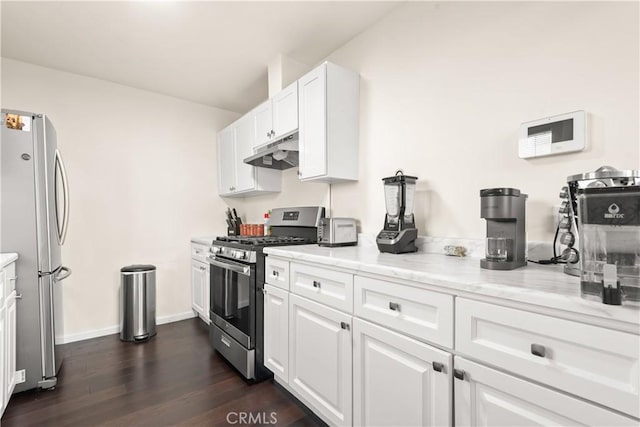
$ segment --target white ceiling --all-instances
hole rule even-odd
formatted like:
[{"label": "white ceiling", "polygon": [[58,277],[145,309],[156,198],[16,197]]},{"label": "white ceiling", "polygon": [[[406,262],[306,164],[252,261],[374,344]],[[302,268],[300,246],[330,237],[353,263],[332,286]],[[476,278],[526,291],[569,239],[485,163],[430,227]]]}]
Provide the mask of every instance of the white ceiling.
[{"label": "white ceiling", "polygon": [[1,1],[2,56],[22,61],[127,85],[238,112],[245,112],[267,97],[267,65],[280,53],[312,66],[399,5],[395,2],[140,2],[50,2]]}]

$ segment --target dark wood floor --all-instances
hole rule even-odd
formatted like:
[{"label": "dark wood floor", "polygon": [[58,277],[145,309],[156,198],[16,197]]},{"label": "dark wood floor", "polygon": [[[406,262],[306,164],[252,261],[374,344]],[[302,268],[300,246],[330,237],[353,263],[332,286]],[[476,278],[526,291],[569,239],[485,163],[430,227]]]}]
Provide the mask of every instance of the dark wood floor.
[{"label": "dark wood floor", "polygon": [[[254,417],[267,416],[262,420],[270,424],[270,414],[274,411],[278,426],[317,426],[322,424],[284,391],[270,380],[252,385],[247,384],[229,364],[209,347],[207,326],[197,318],[158,326],[158,335],[145,344],[122,343],[117,334],[65,345],[65,358],[56,389],[52,391],[24,392],[13,396],[1,421],[3,427],[20,426],[89,426],[102,425],[125,426],[170,426],[177,425],[206,426],[227,425],[228,413],[251,412]],[[229,420],[236,425],[238,418],[232,413]]]}]

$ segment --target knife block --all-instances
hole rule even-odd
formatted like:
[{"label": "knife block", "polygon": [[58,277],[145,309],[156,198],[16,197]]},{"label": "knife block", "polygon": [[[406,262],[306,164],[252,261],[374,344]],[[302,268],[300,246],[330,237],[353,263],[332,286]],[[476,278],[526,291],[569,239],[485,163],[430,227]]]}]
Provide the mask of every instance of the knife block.
[{"label": "knife block", "polygon": [[240,226],[238,225],[234,226],[236,227],[228,226],[227,230],[228,236],[239,236],[240,234]]}]

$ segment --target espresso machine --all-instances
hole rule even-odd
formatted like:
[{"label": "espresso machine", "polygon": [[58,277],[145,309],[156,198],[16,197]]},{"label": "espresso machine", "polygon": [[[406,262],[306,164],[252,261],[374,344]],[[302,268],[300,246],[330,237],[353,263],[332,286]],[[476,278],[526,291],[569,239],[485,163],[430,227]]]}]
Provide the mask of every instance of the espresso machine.
[{"label": "espresso machine", "polygon": [[593,299],[609,305],[640,305],[640,171],[620,171],[610,168],[605,173],[601,170],[590,174],[583,174],[582,178],[591,178],[591,182],[583,187],[574,186],[569,188],[577,200],[577,226],[579,235],[581,296],[586,299]]},{"label": "espresso machine", "polygon": [[398,170],[395,175],[391,177],[383,178],[385,195],[386,213],[383,230],[377,235],[376,240],[378,248],[380,252],[392,253],[397,254],[418,251],[415,243],[418,231],[415,225],[413,210],[414,206],[414,199],[417,177],[404,175],[403,170]]},{"label": "espresso machine", "polygon": [[492,188],[480,190],[481,204],[481,217],[486,220],[486,256],[481,261],[481,268],[496,270],[510,270],[527,265],[526,250],[526,226],[525,219],[527,195],[514,188]]}]

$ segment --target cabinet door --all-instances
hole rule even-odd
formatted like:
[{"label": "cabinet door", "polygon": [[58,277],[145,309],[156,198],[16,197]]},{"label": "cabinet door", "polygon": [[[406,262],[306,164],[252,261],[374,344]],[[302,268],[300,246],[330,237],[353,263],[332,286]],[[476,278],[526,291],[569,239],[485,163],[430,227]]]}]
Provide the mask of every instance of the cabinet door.
[{"label": "cabinet door", "polygon": [[16,384],[16,300],[16,291],[12,291],[14,292],[8,297],[6,305],[5,340],[6,355],[5,358],[5,375],[6,393],[5,393],[7,404]]},{"label": "cabinet door", "polygon": [[298,91],[297,80],[272,98],[273,118],[273,123],[274,137],[278,137],[294,131],[298,128]]},{"label": "cabinet door", "polygon": [[263,145],[270,141],[272,137],[273,124],[272,119],[272,100],[268,100],[253,109],[251,113],[253,124],[253,130],[254,134],[253,143],[253,148]]},{"label": "cabinet door", "polygon": [[210,264],[204,264],[204,269],[201,276],[203,293],[203,318],[208,325],[210,322]]},{"label": "cabinet door", "polygon": [[319,412],[334,425],[352,425],[352,351],[350,325],[352,317],[346,314],[290,293],[289,328],[289,384],[313,410]]},{"label": "cabinet door", "polygon": [[0,309],[0,383],[0,416],[3,414],[8,402],[8,397],[6,394],[6,370],[5,368],[7,352],[8,352],[6,340],[6,306],[3,305]]},{"label": "cabinet door", "polygon": [[252,118],[250,113],[239,120],[235,129],[236,177],[236,187],[234,192],[247,191],[255,188],[255,167],[251,165],[244,163],[244,159],[253,155],[253,143]]},{"label": "cabinet door", "polygon": [[455,411],[455,426],[554,426],[587,425],[618,426],[637,425],[637,421],[558,392],[497,371],[459,357],[455,357],[454,366],[463,379],[454,379]]},{"label": "cabinet door", "polygon": [[354,319],[354,425],[361,426],[450,426],[452,422],[452,358],[450,354],[397,333],[359,319]]},{"label": "cabinet door", "polygon": [[218,172],[219,194],[228,194],[233,192],[235,187],[236,181],[235,158],[236,158],[235,149],[235,130],[233,126],[223,129],[218,135]]},{"label": "cabinet door", "polygon": [[288,337],[289,333],[288,325],[289,321],[289,292],[283,290],[269,285],[265,285],[264,308],[264,365],[279,377],[288,383],[288,353],[289,341]]},{"label": "cabinet door", "polygon": [[192,260],[191,263],[191,274],[192,296],[192,309],[202,316],[204,315],[204,303],[203,282],[202,278],[205,267],[204,263]]},{"label": "cabinet door", "polygon": [[326,64],[315,69],[301,78],[298,82],[299,100],[299,170],[301,179],[305,179],[325,175],[327,171],[326,122]]}]

